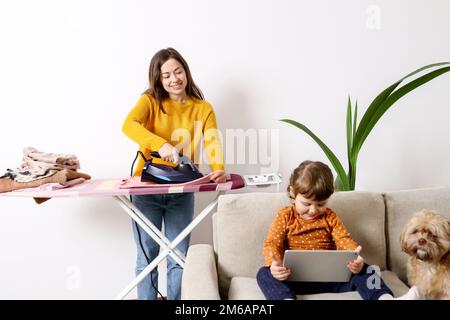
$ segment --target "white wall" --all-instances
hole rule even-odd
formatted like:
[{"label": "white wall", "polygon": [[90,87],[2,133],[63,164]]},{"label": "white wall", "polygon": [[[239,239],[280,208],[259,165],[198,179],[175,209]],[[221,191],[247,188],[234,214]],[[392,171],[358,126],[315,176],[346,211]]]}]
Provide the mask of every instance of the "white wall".
[{"label": "white wall", "polygon": [[[75,153],[81,161],[82,170],[95,178],[122,177],[128,173],[136,147],[120,130],[123,120],[147,85],[147,74],[150,58],[157,50],[169,46],[177,48],[189,62],[194,78],[215,108],[221,129],[273,129],[280,137],[279,151],[272,154],[272,165],[287,179],[292,169],[303,159],[327,160],[318,147],[302,132],[276,120],[283,118],[293,118],[305,124],[318,134],[345,163],[345,113],[348,93],[359,102],[360,114],[380,91],[411,71],[427,64],[449,60],[450,2],[444,0],[348,1],[249,0],[217,1],[198,0],[146,1],[131,0],[63,1],[1,0],[0,5],[0,49],[1,171],[19,165],[23,146],[32,146],[47,152]],[[108,299],[114,297],[133,277],[135,251],[129,219],[113,201],[105,198],[55,199],[38,206],[30,199],[0,198],[0,299],[7,299]],[[448,186],[450,177],[449,125],[450,77],[448,73],[401,99],[384,117],[368,138],[359,158],[357,189],[379,191],[440,186]],[[211,242],[210,220],[206,220],[193,234],[192,243]],[[265,165],[251,164],[229,164],[227,170],[243,174],[257,172]],[[212,198],[211,193],[197,196],[197,212]]]}]

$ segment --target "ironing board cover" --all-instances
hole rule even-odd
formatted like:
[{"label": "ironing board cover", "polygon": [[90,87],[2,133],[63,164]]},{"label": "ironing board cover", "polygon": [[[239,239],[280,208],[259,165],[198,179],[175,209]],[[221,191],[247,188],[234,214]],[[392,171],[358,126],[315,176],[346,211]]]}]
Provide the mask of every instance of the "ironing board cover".
[{"label": "ironing board cover", "polygon": [[22,189],[4,193],[0,193],[0,196],[29,197],[40,198],[66,197],[87,196],[108,196],[131,195],[159,194],[176,193],[202,192],[209,191],[223,191],[241,188],[245,186],[244,180],[240,175],[234,174],[230,174],[230,180],[224,183],[207,183],[192,185],[152,185],[148,187],[128,188],[123,188],[123,179],[106,179],[88,180],[78,185],[71,187],[62,189],[47,191],[36,188]]},{"label": "ironing board cover", "polygon": [[[119,187],[127,189],[134,188],[160,188],[161,184],[154,182],[148,181],[143,183],[140,176],[131,176],[133,177],[128,177],[122,180],[122,182]],[[211,182],[211,177],[213,173],[209,174],[195,180],[183,183],[175,184],[163,184],[168,187],[177,186],[175,187],[184,186],[188,186],[195,185],[206,184]],[[227,180],[230,180],[230,176],[227,174]]]}]

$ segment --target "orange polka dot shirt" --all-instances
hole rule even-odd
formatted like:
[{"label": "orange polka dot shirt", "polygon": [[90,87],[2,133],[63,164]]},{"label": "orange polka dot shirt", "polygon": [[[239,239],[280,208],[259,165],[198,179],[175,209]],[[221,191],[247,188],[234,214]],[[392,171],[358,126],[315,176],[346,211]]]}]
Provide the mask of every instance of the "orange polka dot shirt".
[{"label": "orange polka dot shirt", "polygon": [[305,220],[300,217],[295,209],[295,205],[293,205],[281,208],[272,223],[269,229],[268,235],[264,242],[263,252],[265,259],[265,266],[270,266],[272,261],[269,256],[271,250],[276,258],[283,260],[285,250],[354,250],[358,245],[351,237],[349,233],[346,229],[342,221],[332,209],[326,208],[325,213],[312,220]]}]

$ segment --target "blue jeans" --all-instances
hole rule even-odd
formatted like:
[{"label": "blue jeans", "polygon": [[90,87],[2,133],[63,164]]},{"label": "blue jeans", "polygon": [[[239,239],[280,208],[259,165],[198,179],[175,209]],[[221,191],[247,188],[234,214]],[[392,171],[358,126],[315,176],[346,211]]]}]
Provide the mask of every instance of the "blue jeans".
[{"label": "blue jeans", "polygon": [[[160,231],[164,220],[165,236],[171,241],[192,221],[194,212],[194,193],[177,193],[179,194],[146,195],[132,196],[132,202]],[[159,253],[159,245],[134,221],[132,221],[134,238],[137,246],[136,275],[140,273]],[[169,255],[167,258],[167,298],[170,300],[179,300],[181,296],[181,286],[182,268]],[[158,272],[156,267],[152,272],[143,279],[137,287],[138,295],[138,299],[143,300],[154,300],[158,297],[155,289],[158,285]],[[182,254],[186,255],[190,239],[188,235],[177,247]]]},{"label": "blue jeans", "polygon": [[300,282],[280,281],[274,278],[271,273],[269,267],[261,267],[257,274],[257,282],[265,297],[269,300],[297,299],[296,294],[300,294],[335,293],[354,291],[357,291],[364,300],[377,300],[382,294],[389,294],[393,295],[392,291],[387,287],[383,280],[379,278],[380,283],[379,287],[375,288],[368,286],[369,277],[375,275],[367,271],[368,266],[370,265],[364,264],[363,268],[359,274],[352,274],[349,282]]}]

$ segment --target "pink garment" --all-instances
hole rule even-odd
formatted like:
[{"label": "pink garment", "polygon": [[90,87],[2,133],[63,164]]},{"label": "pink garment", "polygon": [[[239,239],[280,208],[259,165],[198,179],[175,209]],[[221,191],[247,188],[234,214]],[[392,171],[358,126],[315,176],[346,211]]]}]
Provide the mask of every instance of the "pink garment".
[{"label": "pink garment", "polygon": [[76,170],[80,168],[80,163],[76,156],[72,154],[63,154],[47,153],[39,151],[32,147],[28,147],[23,149],[23,161],[22,165],[17,170],[22,172],[27,171],[33,176],[41,176],[45,174],[50,170],[58,170],[67,169]]},{"label": "pink garment", "polygon": [[142,188],[168,186],[166,187],[188,186],[204,184],[211,182],[211,177],[213,173],[209,173],[209,174],[202,177],[198,179],[188,182],[184,183],[172,184],[159,184],[155,182],[141,182],[141,177],[139,176],[128,177],[123,179],[119,187],[119,188],[123,189],[134,188]]},{"label": "pink garment", "polygon": [[67,188],[83,183],[87,179],[83,178],[75,178],[77,179],[70,180],[66,182],[62,183],[49,183],[43,184],[37,187],[33,188],[32,188],[19,189],[15,191],[24,191],[28,192],[33,191],[50,191]]}]

